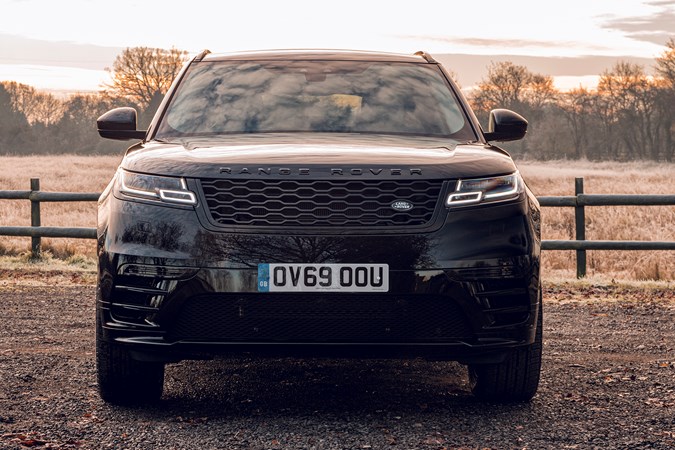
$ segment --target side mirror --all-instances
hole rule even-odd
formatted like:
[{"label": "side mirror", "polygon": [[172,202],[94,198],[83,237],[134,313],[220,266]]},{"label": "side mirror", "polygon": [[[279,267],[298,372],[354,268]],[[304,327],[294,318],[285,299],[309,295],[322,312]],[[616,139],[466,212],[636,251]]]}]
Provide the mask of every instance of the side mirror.
[{"label": "side mirror", "polygon": [[522,116],[510,110],[504,109],[496,109],[491,111],[489,117],[488,132],[484,134],[487,141],[512,141],[522,139],[525,135],[527,131],[528,123]]},{"label": "side mirror", "polygon": [[102,115],[97,120],[97,127],[99,135],[104,138],[119,140],[142,139],[146,138],[147,130],[137,130],[137,114],[135,109],[130,107],[120,107],[109,111]]}]

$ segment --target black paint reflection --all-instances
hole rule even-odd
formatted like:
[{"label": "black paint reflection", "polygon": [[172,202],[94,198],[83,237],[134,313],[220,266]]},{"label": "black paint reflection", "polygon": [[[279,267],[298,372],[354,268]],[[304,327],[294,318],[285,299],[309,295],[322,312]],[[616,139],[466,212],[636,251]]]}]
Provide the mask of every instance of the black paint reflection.
[{"label": "black paint reflection", "polygon": [[145,222],[134,222],[129,224],[125,227],[121,237],[122,243],[131,244],[141,244],[150,246],[160,250],[170,252],[185,251],[187,246],[181,242],[181,238],[185,233],[184,226],[177,222],[154,221],[153,223]]},{"label": "black paint reflection", "polygon": [[432,267],[434,261],[430,254],[430,241],[424,236],[371,237],[311,236],[267,236],[219,234],[204,232],[198,232],[195,237],[195,248],[198,254],[211,260],[227,261],[229,265],[245,268],[255,268],[260,263],[376,263],[389,262],[391,269],[405,270]]}]

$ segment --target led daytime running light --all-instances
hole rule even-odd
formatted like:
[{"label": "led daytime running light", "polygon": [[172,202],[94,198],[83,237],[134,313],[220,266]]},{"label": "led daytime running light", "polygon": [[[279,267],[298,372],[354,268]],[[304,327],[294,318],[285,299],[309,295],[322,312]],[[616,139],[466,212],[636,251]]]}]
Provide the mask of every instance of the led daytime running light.
[{"label": "led daytime running light", "polygon": [[[120,183],[120,192],[127,195],[137,197],[161,201],[168,203],[172,203],[188,205],[195,205],[197,201],[196,195],[192,192],[188,190],[186,182],[183,178],[175,178],[146,175],[136,175],[122,170],[119,177]],[[156,180],[159,185],[162,180],[172,182],[169,184],[174,184],[178,182],[180,189],[167,189],[156,187],[152,190],[146,190],[128,186],[126,180],[126,176],[140,176],[150,180]]]},{"label": "led daytime running light", "polygon": [[[505,176],[488,178],[459,180],[458,181],[455,191],[449,194],[446,200],[446,207],[471,205],[493,201],[505,200],[516,196],[521,192],[520,176],[518,172]],[[504,187],[508,190],[502,190]]]}]

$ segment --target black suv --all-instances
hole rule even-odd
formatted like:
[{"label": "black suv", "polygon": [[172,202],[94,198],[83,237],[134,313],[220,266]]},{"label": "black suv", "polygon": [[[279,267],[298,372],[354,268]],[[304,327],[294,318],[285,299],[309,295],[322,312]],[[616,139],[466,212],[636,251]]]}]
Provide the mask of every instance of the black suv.
[{"label": "black suv", "polygon": [[483,131],[462,94],[445,69],[424,51],[413,55],[334,51],[280,51],[217,55],[205,51],[186,64],[161,104],[148,130],[136,130],[136,111],[120,107],[101,116],[96,124],[102,138],[142,140],[129,149],[99,202],[98,225],[99,270],[96,323],[98,381],[102,399],[117,403],[150,401],[161,397],[165,363],[217,355],[234,357],[244,355],[371,358],[426,358],[458,361],[468,366],[472,390],[479,397],[490,400],[527,401],[535,394],[539,380],[542,342],[539,205],[506,152],[488,142],[521,139],[528,123],[514,111],[492,110],[487,132]]}]

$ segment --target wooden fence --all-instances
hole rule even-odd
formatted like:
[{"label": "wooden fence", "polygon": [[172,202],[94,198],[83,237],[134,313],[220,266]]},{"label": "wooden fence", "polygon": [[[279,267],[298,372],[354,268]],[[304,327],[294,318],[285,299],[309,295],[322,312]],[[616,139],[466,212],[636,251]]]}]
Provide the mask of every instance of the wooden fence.
[{"label": "wooden fence", "polygon": [[[575,178],[575,196],[547,196],[537,197],[541,207],[573,207],[575,212],[575,240],[542,240],[542,250],[569,250],[576,251],[577,278],[586,276],[586,251],[591,250],[675,250],[675,241],[654,241],[586,240],[585,235],[586,224],[585,217],[585,206],[675,206],[675,195],[661,195],[583,194],[583,178]],[[96,201],[101,193],[40,192],[39,179],[33,178],[30,183],[30,190],[22,191],[0,191],[0,199],[17,200],[29,200],[31,204],[31,226],[0,226],[0,235],[11,236],[31,236],[31,255],[36,258],[40,253],[42,237],[96,239],[96,228],[52,227],[41,227],[40,204],[44,202]]]}]

